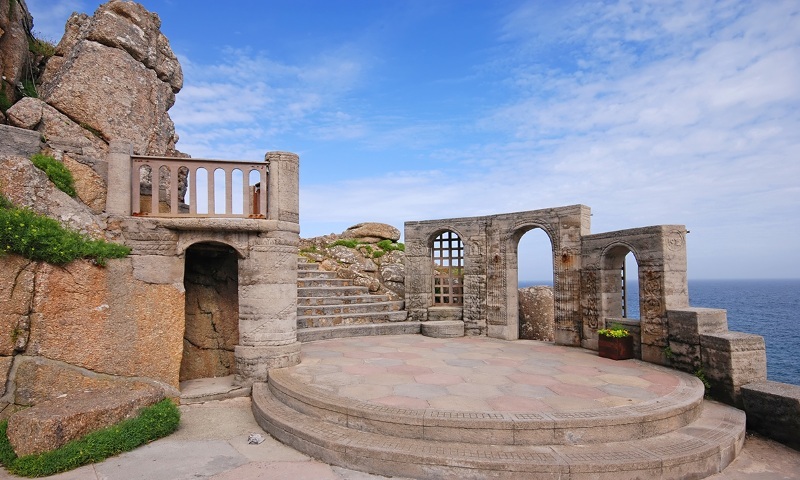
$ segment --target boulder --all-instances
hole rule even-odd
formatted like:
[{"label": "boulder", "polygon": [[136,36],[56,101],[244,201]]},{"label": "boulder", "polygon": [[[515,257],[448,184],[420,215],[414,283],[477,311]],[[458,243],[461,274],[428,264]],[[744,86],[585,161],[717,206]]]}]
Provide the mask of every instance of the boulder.
[{"label": "boulder", "polygon": [[115,139],[123,139],[133,142],[134,154],[176,155],[175,144],[177,140],[173,123],[167,113],[183,83],[181,68],[165,37],[160,31],[160,21],[157,15],[146,10],[138,3],[113,0],[98,8],[92,17],[76,13],[70,18],[63,37],[42,76],[41,96],[44,101],[105,142]]},{"label": "boulder", "polygon": [[30,56],[28,39],[33,24],[33,20],[28,10],[25,0],[10,0],[8,3],[4,2],[0,11],[0,73],[2,77],[0,81],[0,96],[6,97],[1,102],[13,103],[18,94],[17,86],[27,72]]},{"label": "boulder", "polygon": [[57,449],[70,441],[78,439],[94,431],[110,426],[137,415],[141,408],[154,404],[164,398],[164,391],[152,386],[140,384],[133,388],[123,386],[97,391],[90,391],[71,392],[58,398],[41,403],[33,407],[16,413],[11,416],[8,423],[7,436],[17,455],[21,457],[26,455],[37,454]]},{"label": "boulder", "polygon": [[544,341],[554,341],[554,297],[552,288],[548,286],[534,286],[519,289],[519,338]]},{"label": "boulder", "polygon": [[350,227],[343,232],[340,237],[346,239],[355,239],[363,243],[376,243],[382,240],[390,240],[395,242],[400,239],[400,231],[396,228],[388,224],[372,222],[365,222]]}]

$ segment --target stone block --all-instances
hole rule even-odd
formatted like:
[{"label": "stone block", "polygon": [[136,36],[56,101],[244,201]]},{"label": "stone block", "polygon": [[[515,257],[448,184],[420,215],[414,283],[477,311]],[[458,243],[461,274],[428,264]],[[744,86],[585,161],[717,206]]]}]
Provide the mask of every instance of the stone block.
[{"label": "stone block", "polygon": [[726,332],[728,328],[726,310],[721,309],[701,308],[690,307],[692,308],[673,309],[667,310],[667,315],[669,331],[669,338],[670,342],[675,341],[687,344],[700,344],[700,334],[706,334]]},{"label": "stone block", "polygon": [[436,338],[446,338],[463,337],[465,330],[464,322],[459,320],[452,320],[448,321],[434,321],[424,322],[420,324],[421,335]]},{"label": "stone block", "polygon": [[41,403],[33,407],[16,413],[10,417],[7,432],[8,438],[18,456],[42,453],[56,449],[71,441],[82,437],[89,433],[115,424],[125,419],[136,416],[141,408],[156,403],[164,398],[164,392],[160,389],[147,385],[138,385],[134,388],[122,386],[100,391],[85,391],[66,394],[59,398]]},{"label": "stone block", "polygon": [[800,386],[770,381],[764,381],[747,384],[741,387],[741,394],[743,406],[747,416],[747,427],[769,437],[800,451]]},{"label": "stone block", "polygon": [[717,333],[700,335],[702,367],[705,375],[712,387],[711,394],[720,400],[741,407],[740,389],[742,385],[766,380],[766,355],[764,339],[760,336],[738,332],[723,332]]},{"label": "stone block", "polygon": [[291,344],[276,346],[247,346],[237,345],[234,352],[236,367],[235,384],[245,386],[249,386],[256,382],[263,382],[267,380],[269,370],[273,368],[282,368],[296,365],[300,363],[300,342],[295,342]]},{"label": "stone block", "polygon": [[42,145],[41,140],[41,133],[34,131],[0,124],[0,155],[13,155],[27,158],[40,151]]},{"label": "stone block", "polygon": [[463,311],[461,307],[433,307],[428,309],[428,313],[427,317],[428,321],[446,321],[461,320]]}]

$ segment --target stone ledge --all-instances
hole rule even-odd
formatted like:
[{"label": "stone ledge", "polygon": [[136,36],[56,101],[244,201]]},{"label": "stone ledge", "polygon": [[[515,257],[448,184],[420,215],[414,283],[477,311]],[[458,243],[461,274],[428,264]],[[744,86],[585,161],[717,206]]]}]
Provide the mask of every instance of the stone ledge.
[{"label": "stone ledge", "polygon": [[18,456],[42,453],[56,449],[71,441],[82,437],[94,431],[116,424],[123,420],[136,416],[141,408],[151,405],[165,398],[164,391],[149,385],[139,384],[132,388],[118,387],[97,391],[85,391],[67,394],[57,399],[46,401],[12,415],[9,420],[7,434],[10,442]]},{"label": "stone ledge", "polygon": [[428,337],[437,338],[448,338],[463,337],[465,333],[465,325],[463,321],[457,320],[445,320],[443,321],[433,321],[423,322],[421,325],[421,334]]},{"label": "stone ledge", "polygon": [[352,325],[328,327],[320,327],[297,329],[297,338],[299,342],[305,343],[315,341],[339,338],[344,338],[362,336],[387,335],[410,334],[419,334],[421,322],[404,321],[404,322]]},{"label": "stone ledge", "polygon": [[745,411],[747,415],[747,424],[749,428],[800,451],[800,386],[770,381],[746,384],[741,387],[741,394]]}]

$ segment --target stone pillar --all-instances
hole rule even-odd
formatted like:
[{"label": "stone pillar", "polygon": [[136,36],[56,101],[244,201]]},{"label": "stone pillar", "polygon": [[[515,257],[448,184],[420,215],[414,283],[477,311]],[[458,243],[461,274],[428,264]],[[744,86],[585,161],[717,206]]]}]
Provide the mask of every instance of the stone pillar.
[{"label": "stone pillar", "polygon": [[131,213],[131,164],[132,144],[125,140],[111,140],[109,146],[107,157],[108,167],[108,175],[106,205],[106,213],[114,215],[129,216]]},{"label": "stone pillar", "polygon": [[701,334],[700,339],[703,373],[711,385],[711,395],[716,399],[741,408],[743,404],[741,396],[741,387],[750,383],[766,381],[767,372],[765,343],[763,337],[751,334],[730,331],[721,333]]},{"label": "stone pillar", "polygon": [[272,220],[277,220],[295,223],[299,223],[299,156],[293,153],[276,151],[266,153],[265,159],[269,165],[267,219]]},{"label": "stone pillar", "polygon": [[428,308],[431,304],[432,272],[432,262],[429,249],[422,238],[416,238],[416,231],[406,223],[405,230],[406,247],[405,252],[406,284],[405,303],[409,321],[428,321]]},{"label": "stone pillar", "polygon": [[236,382],[245,386],[256,381],[266,381],[269,369],[297,365],[300,360],[300,344],[297,340],[297,259],[299,240],[299,156],[288,152],[268,152],[265,158],[269,166],[267,219],[278,221],[279,229],[269,232],[262,232],[250,238],[249,256],[239,262],[239,320],[240,342],[234,351],[237,369]]}]

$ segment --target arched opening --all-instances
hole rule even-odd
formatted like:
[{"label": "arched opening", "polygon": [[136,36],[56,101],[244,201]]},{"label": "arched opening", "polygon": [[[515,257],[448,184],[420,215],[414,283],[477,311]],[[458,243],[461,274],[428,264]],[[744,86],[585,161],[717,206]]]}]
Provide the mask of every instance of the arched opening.
[{"label": "arched opening", "polygon": [[553,259],[553,247],[550,238],[545,231],[539,228],[534,228],[522,234],[517,246],[517,269],[519,333],[519,338],[554,342],[555,314],[555,307],[553,287],[554,276]]},{"label": "arched opening", "polygon": [[457,233],[447,230],[438,235],[433,241],[431,252],[433,263],[433,307],[461,307],[463,303],[464,250],[463,242]]},{"label": "arched opening", "polygon": [[235,374],[234,350],[239,341],[238,256],[232,247],[222,244],[209,242],[194,244],[186,250],[184,279],[185,297],[185,323],[184,344],[179,380],[183,381],[201,378],[222,377]]},{"label": "arched opening", "polygon": [[641,358],[640,346],[641,332],[641,323],[639,319],[640,306],[639,275],[638,263],[634,252],[626,245],[615,245],[605,252],[602,263],[602,279],[601,283],[602,311],[600,328],[611,328],[619,326],[628,329],[634,338],[634,354],[637,358]]}]

